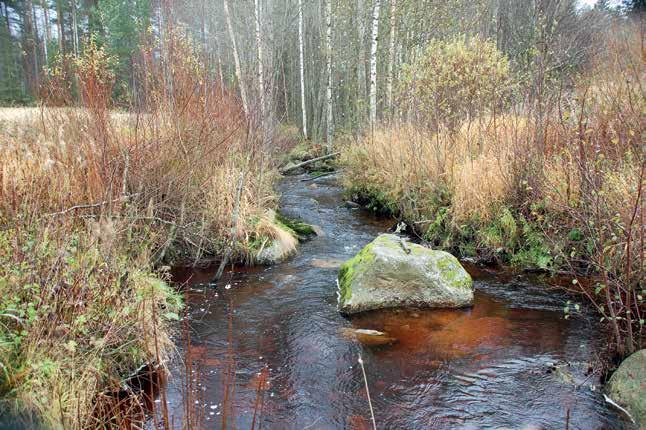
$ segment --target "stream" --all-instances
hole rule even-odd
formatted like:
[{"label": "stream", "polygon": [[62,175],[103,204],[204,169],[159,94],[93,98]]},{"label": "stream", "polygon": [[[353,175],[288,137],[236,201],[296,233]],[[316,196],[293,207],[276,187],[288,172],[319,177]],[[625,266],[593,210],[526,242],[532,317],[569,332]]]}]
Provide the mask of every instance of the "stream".
[{"label": "stream", "polygon": [[[363,374],[357,358],[362,357],[377,429],[469,429],[492,428],[529,429],[625,429],[633,428],[604,401],[598,375],[589,371],[603,345],[597,316],[586,310],[565,320],[563,310],[567,297],[529,277],[466,266],[475,280],[475,305],[469,310],[433,310],[411,309],[376,311],[348,318],[338,314],[336,278],[339,265],[392,225],[392,221],[380,220],[360,210],[345,208],[339,186],[333,176],[303,183],[303,177],[287,177],[281,185],[281,211],[287,216],[300,218],[319,227],[324,233],[301,245],[298,254],[286,262],[270,267],[240,268],[226,273],[217,286],[208,284],[215,270],[186,270],[175,273],[175,280],[187,286],[189,327],[176,343],[192,369],[191,378],[185,378],[188,366],[176,360],[164,393],[172,423],[186,420],[187,404],[205,428],[222,428],[222,414],[227,414],[228,428],[301,429],[370,429],[372,422]],[[349,327],[384,331],[398,340],[394,345],[364,346],[345,334]],[[186,332],[190,333],[190,349],[187,345]],[[193,388],[187,398],[187,384]]]}]

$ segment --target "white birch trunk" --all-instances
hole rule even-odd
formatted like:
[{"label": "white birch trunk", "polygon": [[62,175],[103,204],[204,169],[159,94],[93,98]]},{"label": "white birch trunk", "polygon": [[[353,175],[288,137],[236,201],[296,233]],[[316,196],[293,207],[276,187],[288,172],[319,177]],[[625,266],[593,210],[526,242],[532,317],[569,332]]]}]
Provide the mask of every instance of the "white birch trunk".
[{"label": "white birch trunk", "polygon": [[235,35],[232,23],[231,16],[229,9],[229,4],[228,0],[223,0],[224,6],[224,11],[228,30],[232,45],[234,58],[236,77],[238,81],[240,90],[241,97],[243,105],[243,109],[248,119],[249,116],[247,94],[245,89],[239,55],[238,52]]},{"label": "white birch trunk", "polygon": [[[365,25],[363,9],[364,11],[364,0],[357,0],[357,6],[359,46],[359,61],[357,73],[358,85],[359,101],[365,100],[366,94],[366,61],[365,38]],[[361,116],[363,119],[365,112],[365,106]]]},{"label": "white birch trunk", "polygon": [[326,64],[327,78],[326,101],[327,111],[326,132],[327,149],[328,153],[332,153],[333,143],[333,118],[332,79],[332,9],[331,0],[326,0]]},{"label": "white birch trunk", "polygon": [[49,53],[48,54],[49,43],[51,39],[51,31],[49,17],[49,7],[46,0],[41,0],[41,7],[43,8],[44,32],[44,48],[45,64],[48,65]]},{"label": "white birch trunk", "polygon": [[393,111],[393,93],[394,71],[395,50],[396,34],[396,22],[397,24],[396,15],[397,0],[391,0],[390,9],[390,42],[388,58],[388,66],[387,89],[387,103],[390,115]]},{"label": "white birch trunk", "polygon": [[304,39],[303,16],[303,7],[302,0],[298,0],[298,9],[299,43],[299,55],[300,83],[302,118],[302,125],[303,135],[306,140],[308,136],[307,129],[307,113],[305,93],[304,52]]},{"label": "white birch trunk", "polygon": [[377,118],[377,61],[378,41],[379,19],[381,3],[381,0],[375,0],[374,5],[372,20],[371,48],[370,63],[370,125],[373,130],[376,124]]},{"label": "white birch trunk", "polygon": [[255,0],[254,3],[255,31],[257,54],[257,59],[258,65],[257,74],[261,120],[262,128],[265,143],[266,143],[267,127],[266,128],[265,93],[264,71],[263,64],[263,44],[261,20],[260,0]]}]

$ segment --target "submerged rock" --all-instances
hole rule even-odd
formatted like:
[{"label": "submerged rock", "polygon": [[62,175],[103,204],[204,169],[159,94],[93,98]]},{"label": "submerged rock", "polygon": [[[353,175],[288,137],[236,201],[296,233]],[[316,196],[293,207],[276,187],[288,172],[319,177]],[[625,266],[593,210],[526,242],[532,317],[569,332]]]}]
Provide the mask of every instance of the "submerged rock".
[{"label": "submerged rock", "polygon": [[620,405],[626,408],[636,422],[640,429],[646,429],[646,349],[642,349],[625,359],[609,380],[608,387],[608,393],[611,399]]},{"label": "submerged rock", "polygon": [[355,339],[365,346],[374,346],[389,345],[397,342],[397,338],[390,337],[387,333],[375,330],[365,329],[343,328],[341,333],[347,338],[351,338]]},{"label": "submerged rock", "polygon": [[380,236],[361,250],[357,255],[342,265],[339,274],[338,281],[340,293],[339,300],[339,309],[342,313],[349,314],[376,309],[409,306],[440,308],[454,308],[470,306],[473,301],[472,279],[455,257],[448,253],[429,249],[420,245],[405,242],[396,235],[385,234]]},{"label": "submerged rock", "polygon": [[322,259],[314,258],[316,259],[312,259],[310,264],[314,267],[326,269],[338,269],[343,263],[343,261],[335,259]]}]

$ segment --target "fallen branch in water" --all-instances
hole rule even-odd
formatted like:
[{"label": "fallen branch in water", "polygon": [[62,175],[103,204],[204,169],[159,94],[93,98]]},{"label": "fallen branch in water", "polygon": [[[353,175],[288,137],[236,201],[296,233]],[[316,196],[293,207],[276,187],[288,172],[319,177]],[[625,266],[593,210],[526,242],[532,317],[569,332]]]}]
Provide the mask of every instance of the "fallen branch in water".
[{"label": "fallen branch in water", "polygon": [[282,168],[280,171],[283,174],[290,171],[310,164],[319,161],[321,161],[335,157],[340,154],[340,152],[336,152],[334,153],[318,157],[299,163],[295,165]]},{"label": "fallen branch in water", "polygon": [[603,396],[606,402],[613,406],[622,412],[630,419],[633,424],[637,424],[633,418],[629,412],[624,408],[622,407],[605,394],[603,394]]}]

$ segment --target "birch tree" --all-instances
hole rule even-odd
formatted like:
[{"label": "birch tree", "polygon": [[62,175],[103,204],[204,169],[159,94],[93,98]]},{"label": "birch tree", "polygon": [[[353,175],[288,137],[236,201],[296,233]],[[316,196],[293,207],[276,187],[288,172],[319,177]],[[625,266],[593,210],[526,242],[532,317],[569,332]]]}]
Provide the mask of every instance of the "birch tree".
[{"label": "birch tree", "polygon": [[236,77],[238,81],[244,111],[247,118],[249,117],[248,102],[241,66],[240,59],[237,47],[235,35],[230,12],[228,0],[223,0],[224,12],[228,30],[232,45]]},{"label": "birch tree", "polygon": [[48,64],[49,55],[48,53],[49,47],[49,43],[52,38],[51,30],[50,25],[49,10],[49,6],[46,0],[41,0],[41,6],[43,10],[44,30],[44,44],[43,42],[44,49],[45,63]]},{"label": "birch tree", "polygon": [[303,5],[302,0],[298,0],[298,28],[299,52],[299,64],[301,105],[302,115],[302,129],[304,138],[307,139],[308,135],[307,130],[307,111],[305,93],[305,82],[304,49],[304,40],[303,17]]},{"label": "birch tree", "polygon": [[[366,94],[366,61],[365,38],[364,4],[364,0],[357,0],[357,12],[358,28],[359,60],[357,70],[357,83],[358,95],[357,100],[362,107],[362,101],[365,100]],[[360,116],[360,120],[365,116],[365,106],[363,106],[362,114]]]},{"label": "birch tree", "polygon": [[396,27],[397,19],[396,15],[397,11],[397,0],[390,0],[390,43],[388,55],[388,65],[387,88],[387,104],[390,114],[392,114],[393,108],[393,92],[394,70],[395,49],[396,37]]},{"label": "birch tree", "polygon": [[259,97],[261,119],[264,139],[266,144],[267,129],[266,118],[265,89],[263,59],[263,44],[261,20],[260,0],[254,0],[255,33],[257,54],[257,74]]},{"label": "birch tree", "polygon": [[328,153],[332,153],[333,141],[333,118],[332,79],[332,9],[331,0],[326,0],[326,65],[327,77],[326,100],[326,111],[327,115],[326,128],[326,140]]},{"label": "birch tree", "polygon": [[381,4],[381,0],[375,0],[374,4],[372,20],[371,48],[370,61],[370,125],[373,130],[375,126],[377,118],[377,63],[379,20]]}]

